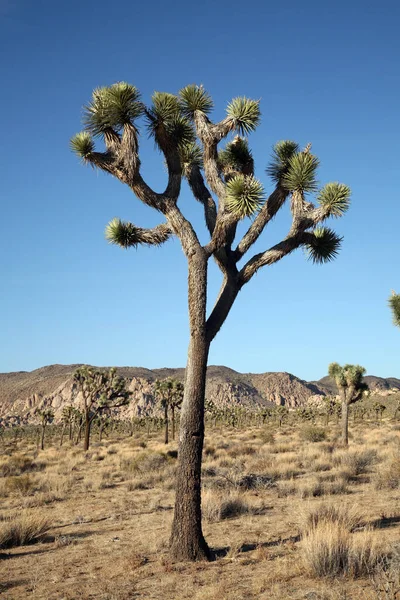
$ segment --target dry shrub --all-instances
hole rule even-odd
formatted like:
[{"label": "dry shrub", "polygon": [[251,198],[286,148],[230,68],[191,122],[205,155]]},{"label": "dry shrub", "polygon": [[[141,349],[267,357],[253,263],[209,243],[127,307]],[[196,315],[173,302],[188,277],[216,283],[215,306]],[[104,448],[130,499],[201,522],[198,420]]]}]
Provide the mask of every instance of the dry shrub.
[{"label": "dry shrub", "polygon": [[21,475],[23,473],[36,470],[36,471],[45,469],[46,463],[42,461],[40,462],[35,462],[30,458],[26,456],[20,455],[15,455],[8,458],[3,458],[0,463],[0,476],[4,477],[17,476]]},{"label": "dry shrub", "polygon": [[203,493],[202,502],[202,513],[205,519],[210,522],[216,522],[249,513],[250,509],[249,505],[242,494],[231,492],[233,493],[223,494],[215,493],[209,490],[208,490]]},{"label": "dry shrub", "polygon": [[50,525],[49,521],[39,512],[27,511],[23,511],[15,515],[0,522],[0,548],[9,548],[28,544],[35,541],[44,533],[49,529]]},{"label": "dry shrub", "polygon": [[400,487],[400,456],[393,456],[387,465],[386,465],[376,474],[374,482],[376,489],[396,489]]},{"label": "dry shrub", "polygon": [[357,477],[359,475],[367,473],[372,465],[377,461],[377,454],[376,450],[370,449],[359,451],[358,450],[352,451],[346,451],[338,452],[333,458],[333,463],[337,466],[342,466],[351,478]]},{"label": "dry shrub", "polygon": [[303,441],[307,441],[315,443],[324,441],[326,438],[326,433],[324,429],[313,425],[308,425],[303,427],[300,433],[300,437]]},{"label": "dry shrub", "polygon": [[351,532],[363,523],[363,520],[359,512],[355,506],[348,508],[326,503],[321,503],[312,509],[301,514],[301,518],[300,527],[302,532],[305,533],[317,527],[323,523],[336,523],[344,527],[347,531]]},{"label": "dry shrub", "polygon": [[18,476],[8,477],[5,482],[4,487],[6,493],[13,493],[23,495],[28,495],[33,493],[35,489],[36,483],[31,477],[28,473]]},{"label": "dry shrub", "polygon": [[143,452],[131,458],[121,458],[120,464],[120,468],[125,471],[132,473],[141,473],[146,474],[152,471],[157,471],[162,469],[166,465],[168,458],[165,454],[156,452]]},{"label": "dry shrub", "polygon": [[302,545],[302,557],[304,564],[311,574],[318,577],[335,577],[345,575],[353,577],[359,577],[370,575],[386,555],[378,545],[372,532],[368,530],[355,534],[351,532],[360,520],[359,515],[353,510],[346,513],[346,511],[332,506],[321,507],[310,513],[303,522]]},{"label": "dry shrub", "polygon": [[337,495],[346,494],[348,491],[346,482],[341,479],[335,479],[332,481],[328,481],[319,477],[307,482],[302,483],[297,490],[298,495],[302,498],[317,497],[328,495]]},{"label": "dry shrub", "polygon": [[45,506],[64,499],[64,497],[52,492],[41,492],[36,494],[32,497],[26,498],[23,504],[25,508],[33,508]]},{"label": "dry shrub", "polygon": [[243,456],[253,455],[257,452],[255,447],[244,444],[238,444],[227,450],[227,453],[230,457],[235,458]]},{"label": "dry shrub", "polygon": [[275,442],[275,434],[272,430],[268,429],[263,431],[262,431],[259,436],[261,440],[264,444],[274,444]]}]

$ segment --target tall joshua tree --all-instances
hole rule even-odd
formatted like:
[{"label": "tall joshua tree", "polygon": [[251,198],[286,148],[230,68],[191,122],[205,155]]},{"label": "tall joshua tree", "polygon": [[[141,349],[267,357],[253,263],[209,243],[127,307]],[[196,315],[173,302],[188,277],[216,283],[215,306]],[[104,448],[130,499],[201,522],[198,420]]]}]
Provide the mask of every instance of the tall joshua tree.
[{"label": "tall joshua tree", "polygon": [[41,450],[44,450],[44,442],[45,432],[47,425],[53,422],[54,418],[54,411],[50,408],[46,408],[42,410],[38,409],[36,413],[40,419],[41,430],[41,434],[40,443]]},{"label": "tall joshua tree", "polygon": [[131,394],[126,388],[126,382],[123,378],[118,376],[115,368],[111,368],[108,372],[84,366],[77,369],[74,375],[75,391],[79,390],[82,394],[85,429],[84,448],[86,452],[89,448],[91,427],[94,420],[104,412],[110,409],[128,405]]},{"label": "tall joshua tree", "polygon": [[182,383],[175,379],[170,377],[170,378],[155,381],[155,395],[160,398],[161,405],[164,411],[165,439],[165,444],[169,444],[169,424],[168,413],[171,409],[172,433],[172,439],[175,440],[175,410],[181,406],[183,399],[183,393],[184,387]]},{"label": "tall joshua tree", "polygon": [[[204,434],[204,408],[206,369],[210,345],[226,319],[240,291],[261,268],[273,265],[298,248],[305,248],[312,262],[321,263],[335,259],[342,239],[323,224],[329,217],[341,217],[349,207],[350,189],[341,183],[328,183],[317,193],[317,206],[307,200],[307,194],[318,191],[316,174],[319,162],[308,144],[302,151],[294,141],[281,141],[275,145],[271,162],[266,170],[274,185],[271,195],[267,196],[260,180],[255,177],[253,157],[246,137],[256,129],[260,121],[259,101],[238,97],[228,104],[225,118],[218,122],[211,121],[212,99],[202,86],[189,85],[176,94],[155,92],[150,107],[144,104],[137,89],[128,83],[117,83],[111,86],[96,89],[84,112],[84,130],[72,138],[71,147],[85,163],[111,174],[129,187],[136,197],[163,217],[163,222],[149,230],[115,218],[106,227],[106,239],[124,248],[146,245],[160,246],[173,236],[179,238],[188,265],[189,345],[185,379],[185,390],[181,414],[175,509],[171,538],[171,553],[173,558],[196,560],[210,557],[210,552],[202,533],[200,488],[201,462]],[[140,170],[138,122],[144,118],[149,133],[163,155],[168,174],[165,191],[156,192],[143,177]],[[288,200],[292,221],[286,236],[278,243],[249,257],[250,249]],[[179,200],[183,177],[187,181],[195,200],[202,205],[210,240],[203,246],[194,228],[181,211]],[[213,307],[207,312],[207,267],[212,256],[222,273],[222,285]],[[249,218],[247,232],[235,242],[238,223]],[[102,152],[95,149],[94,138],[100,138],[105,146]],[[223,149],[218,146],[232,134]]]},{"label": "tall joshua tree", "polygon": [[362,381],[366,371],[365,368],[358,365],[351,365],[347,364],[342,367],[337,363],[330,363],[328,372],[330,377],[335,381],[338,388],[340,398],[342,407],[342,441],[344,445],[348,446],[348,414],[349,406],[362,398],[363,392],[367,390],[368,386]]}]

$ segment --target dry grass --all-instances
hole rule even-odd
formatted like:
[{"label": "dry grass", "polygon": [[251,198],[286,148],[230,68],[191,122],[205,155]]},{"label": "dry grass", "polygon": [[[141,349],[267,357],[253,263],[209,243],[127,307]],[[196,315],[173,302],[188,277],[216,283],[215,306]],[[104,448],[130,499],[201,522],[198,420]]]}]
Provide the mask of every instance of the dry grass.
[{"label": "dry grass", "polygon": [[29,544],[35,541],[50,528],[50,524],[47,518],[41,512],[23,511],[6,519],[0,523],[0,548],[3,549]]},{"label": "dry grass", "polygon": [[[49,444],[45,451],[37,454],[35,446],[22,441],[17,448],[7,446],[0,460],[1,527],[10,530],[10,523],[31,516],[38,528],[20,527],[42,543],[23,548],[15,546],[4,549],[13,559],[0,561],[0,593],[8,600],[23,600],[33,596],[38,600],[130,600],[135,597],[150,600],[202,600],[218,598],[229,600],[394,600],[396,596],[383,596],[383,586],[395,581],[396,563],[390,558],[400,533],[399,495],[397,463],[400,435],[388,421],[378,427],[352,426],[352,441],[347,451],[334,444],[338,431],[335,424],[326,428],[327,441],[306,441],[302,440],[304,426],[256,427],[245,430],[215,428],[207,431],[203,469],[204,535],[217,556],[215,562],[195,564],[173,563],[168,556],[168,541],[173,512],[177,444],[164,445],[161,432],[128,437],[116,434],[100,443],[96,440],[89,452],[65,442],[61,450]],[[20,542],[26,544],[30,539],[21,534]]]}]

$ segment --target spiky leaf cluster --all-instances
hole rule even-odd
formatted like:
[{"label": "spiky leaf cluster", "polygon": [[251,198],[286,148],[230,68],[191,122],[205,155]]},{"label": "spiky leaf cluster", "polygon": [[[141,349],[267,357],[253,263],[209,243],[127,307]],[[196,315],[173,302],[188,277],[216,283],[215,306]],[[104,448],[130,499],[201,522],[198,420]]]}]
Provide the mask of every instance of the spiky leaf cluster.
[{"label": "spiky leaf cluster", "polygon": [[319,227],[312,232],[312,241],[307,245],[306,249],[308,254],[308,258],[314,263],[320,264],[334,260],[338,254],[342,240],[331,228]]},{"label": "spiky leaf cluster", "polygon": [[294,155],[298,153],[299,149],[299,145],[295,142],[290,140],[281,140],[274,145],[270,164],[266,167],[266,172],[276,183],[280,183],[283,177],[287,174],[290,161]]},{"label": "spiky leaf cluster", "polygon": [[208,114],[212,111],[213,103],[211,96],[206,92],[202,85],[198,86],[196,85],[188,85],[179,91],[181,109],[183,114],[189,119],[193,119],[195,111],[198,111],[204,114]]},{"label": "spiky leaf cluster", "polygon": [[94,143],[90,134],[86,131],[82,131],[73,136],[70,141],[70,147],[72,151],[85,161],[87,160],[90,155],[94,150]]},{"label": "spiky leaf cluster", "polygon": [[397,327],[400,327],[400,294],[395,294],[394,291],[389,299],[389,305],[391,309],[394,323]]},{"label": "spiky leaf cluster", "polygon": [[227,115],[232,123],[232,128],[240,133],[240,135],[246,135],[255,130],[259,123],[261,115],[259,105],[259,101],[249,99],[245,97],[237,97],[230,102],[227,108]]},{"label": "spiky leaf cluster", "polygon": [[136,247],[141,241],[137,233],[137,228],[131,223],[122,221],[118,218],[114,218],[106,227],[105,232],[105,236],[108,242],[119,246],[123,248]]},{"label": "spiky leaf cluster", "polygon": [[179,145],[179,152],[183,176],[187,177],[191,168],[193,167],[197,167],[201,169],[203,166],[203,156],[201,148],[194,142],[190,143],[184,144]]},{"label": "spiky leaf cluster", "polygon": [[254,169],[254,160],[246,139],[236,136],[233,140],[226,145],[224,149],[219,152],[218,157],[218,161],[220,166],[223,171],[227,169],[241,172],[247,174],[252,174]]},{"label": "spiky leaf cluster", "polygon": [[139,101],[140,97],[139,91],[133,86],[124,82],[120,82],[108,87],[103,87],[95,89],[93,93],[91,102],[85,107],[84,116],[85,129],[93,136],[102,136],[110,130],[120,130],[123,126],[131,123],[143,113],[143,104]]},{"label": "spiky leaf cluster", "polygon": [[195,140],[195,133],[191,122],[186,118],[182,112],[179,100],[176,95],[162,92],[155,92],[152,97],[153,103],[151,109],[147,111],[148,125],[149,132],[155,139],[156,143],[159,143],[160,125],[168,136],[169,140],[173,142],[176,146],[183,146],[193,144]]},{"label": "spiky leaf cluster", "polygon": [[317,183],[316,174],[319,163],[318,158],[309,152],[304,151],[292,155],[288,162],[288,166],[287,171],[282,178],[282,185],[289,191],[297,191],[301,193],[313,192],[317,190]]},{"label": "spiky leaf cluster", "polygon": [[229,212],[230,212],[240,219],[254,215],[260,208],[264,199],[264,192],[263,187],[260,181],[252,176],[247,176],[242,174],[238,174],[231,178],[226,185],[226,206]]},{"label": "spiky leaf cluster", "polygon": [[320,191],[317,198],[320,205],[323,208],[327,211],[328,216],[341,217],[348,210],[350,203],[351,190],[347,185],[335,182],[332,182],[325,185]]},{"label": "spiky leaf cluster", "polygon": [[342,368],[337,362],[329,364],[328,373],[331,378],[334,379],[337,385],[344,388],[352,386],[357,390],[362,391],[366,390],[368,386],[363,383],[362,379],[366,372],[365,368],[359,365],[346,364]]}]

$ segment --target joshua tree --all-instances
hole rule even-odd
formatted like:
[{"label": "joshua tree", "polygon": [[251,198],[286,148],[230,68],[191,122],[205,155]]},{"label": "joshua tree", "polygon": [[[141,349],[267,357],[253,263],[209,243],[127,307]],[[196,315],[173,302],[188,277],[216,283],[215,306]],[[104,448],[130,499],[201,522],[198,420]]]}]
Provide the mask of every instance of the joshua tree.
[{"label": "joshua tree", "polygon": [[53,422],[54,418],[54,414],[53,409],[49,408],[41,410],[39,408],[36,412],[40,419],[41,431],[40,446],[42,451],[44,449],[44,442],[45,430],[48,424]]},{"label": "joshua tree", "polygon": [[65,406],[62,410],[61,420],[62,424],[62,432],[60,442],[60,446],[62,446],[64,433],[66,428],[68,427],[69,441],[73,440],[72,439],[72,432],[74,423],[76,416],[76,408],[71,405]]},{"label": "joshua tree", "polygon": [[279,427],[280,428],[281,428],[284,420],[288,417],[289,411],[287,407],[285,406],[278,406],[274,411],[278,421]]},{"label": "joshua tree", "polygon": [[161,405],[164,411],[165,439],[165,444],[169,444],[169,425],[168,412],[171,408],[172,422],[172,438],[175,439],[175,409],[181,406],[183,398],[183,384],[174,378],[169,377],[169,378],[162,380],[156,380],[155,385],[155,394],[160,400]]},{"label": "joshua tree", "polygon": [[[179,239],[188,264],[189,345],[180,426],[179,457],[176,485],[176,498],[171,540],[171,553],[174,558],[196,560],[210,557],[210,552],[203,536],[201,524],[201,462],[204,434],[204,408],[206,369],[210,345],[222,326],[240,291],[261,268],[273,265],[298,248],[304,248],[313,262],[322,263],[335,259],[342,240],[333,230],[322,225],[328,218],[342,216],[349,207],[350,189],[341,183],[328,183],[317,193],[317,207],[306,198],[307,194],[317,191],[317,170],[319,162],[309,144],[302,150],[294,141],[281,141],[274,146],[272,161],[266,170],[275,187],[269,197],[265,194],[262,183],[254,176],[254,161],[246,138],[260,123],[259,101],[236,97],[228,104],[225,118],[215,124],[210,117],[213,106],[212,99],[202,86],[189,85],[176,94],[155,92],[150,106],[145,106],[137,89],[126,83],[117,83],[111,86],[96,89],[85,110],[84,131],[72,137],[71,147],[85,163],[111,174],[129,187],[138,199],[164,217],[165,221],[150,230],[114,218],[106,228],[106,239],[124,248],[146,245],[160,246],[173,236]],[[167,185],[163,192],[154,191],[140,173],[138,120],[146,120],[148,131],[164,157],[168,175]],[[203,207],[209,241],[203,246],[193,226],[184,216],[178,203],[182,178],[186,179],[194,197]],[[278,212],[288,203],[291,214],[291,223],[287,235],[278,243],[248,258],[248,253]],[[207,314],[207,266],[213,256],[222,274],[222,286],[214,305]],[[238,224],[247,218],[251,219],[244,235],[235,242]],[[104,152],[95,150],[94,138],[100,138],[105,144]],[[232,134],[237,136],[229,140],[222,150],[217,146]]]},{"label": "joshua tree", "polygon": [[397,327],[400,327],[400,294],[396,294],[393,290],[392,294],[389,300],[389,305],[391,309],[394,323]]},{"label": "joshua tree", "polygon": [[74,375],[74,382],[76,385],[76,389],[82,393],[85,428],[84,451],[89,449],[91,425],[96,417],[103,412],[113,408],[124,406],[128,404],[131,393],[126,390],[126,382],[123,378],[118,376],[114,367],[107,372],[84,366],[77,369]]},{"label": "joshua tree", "polygon": [[366,369],[358,365],[351,365],[347,364],[342,367],[337,363],[331,363],[329,366],[329,376],[335,381],[338,388],[342,410],[342,441],[344,445],[348,446],[348,414],[349,406],[360,399],[368,387],[363,381]]},{"label": "joshua tree", "polygon": [[379,401],[375,401],[372,407],[375,413],[377,420],[378,418],[381,423],[383,414],[386,409],[386,406],[380,402]]}]

